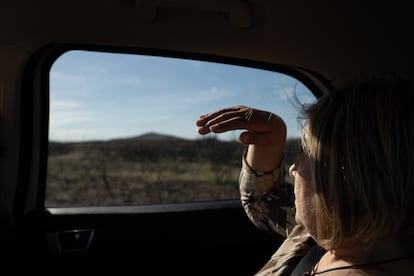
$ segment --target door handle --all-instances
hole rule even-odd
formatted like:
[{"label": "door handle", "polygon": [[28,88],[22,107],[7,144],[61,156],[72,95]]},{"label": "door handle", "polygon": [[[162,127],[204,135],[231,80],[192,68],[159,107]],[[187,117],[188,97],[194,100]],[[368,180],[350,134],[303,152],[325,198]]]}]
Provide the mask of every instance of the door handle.
[{"label": "door handle", "polygon": [[94,234],[94,229],[75,229],[73,230],[68,230],[49,233],[45,235],[48,242],[49,247],[54,253],[58,253],[60,254],[65,253],[86,251],[88,250],[93,238]]}]

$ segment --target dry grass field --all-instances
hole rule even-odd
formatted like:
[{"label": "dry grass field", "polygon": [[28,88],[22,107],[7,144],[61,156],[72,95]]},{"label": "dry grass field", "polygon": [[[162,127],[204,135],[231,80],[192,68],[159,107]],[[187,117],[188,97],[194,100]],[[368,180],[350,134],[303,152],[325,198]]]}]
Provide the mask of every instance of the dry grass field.
[{"label": "dry grass field", "polygon": [[[138,205],[190,202],[213,200],[234,199],[239,197],[238,186],[238,178],[240,170],[242,153],[245,147],[237,142],[222,141],[213,138],[194,140],[186,140],[164,135],[148,134],[139,137],[106,141],[96,141],[73,143],[64,143],[50,142],[48,163],[45,206],[51,207]],[[297,141],[288,141],[286,156],[288,164],[297,150]]]}]

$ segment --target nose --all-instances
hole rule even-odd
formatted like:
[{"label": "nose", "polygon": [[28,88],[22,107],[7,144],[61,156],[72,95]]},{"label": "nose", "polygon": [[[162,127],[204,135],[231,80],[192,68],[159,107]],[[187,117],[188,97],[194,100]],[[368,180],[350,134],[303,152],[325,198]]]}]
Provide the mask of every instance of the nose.
[{"label": "nose", "polygon": [[292,164],[289,168],[289,174],[291,177],[295,177],[297,171],[297,167],[296,162]]}]

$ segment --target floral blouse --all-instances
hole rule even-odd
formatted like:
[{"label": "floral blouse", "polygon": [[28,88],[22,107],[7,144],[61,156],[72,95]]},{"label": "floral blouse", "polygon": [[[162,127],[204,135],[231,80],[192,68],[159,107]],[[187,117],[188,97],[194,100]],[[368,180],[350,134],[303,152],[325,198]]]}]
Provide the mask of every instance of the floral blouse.
[{"label": "floral blouse", "polygon": [[268,261],[255,276],[276,275],[290,275],[293,270],[302,258],[310,249],[315,243],[309,233],[301,226],[296,224],[294,216],[295,216],[293,186],[284,181],[284,171],[280,168],[272,172],[267,174],[254,171],[246,162],[243,158],[239,181],[239,186],[242,204],[249,219],[260,229],[273,235],[281,235],[286,238],[281,245]]}]

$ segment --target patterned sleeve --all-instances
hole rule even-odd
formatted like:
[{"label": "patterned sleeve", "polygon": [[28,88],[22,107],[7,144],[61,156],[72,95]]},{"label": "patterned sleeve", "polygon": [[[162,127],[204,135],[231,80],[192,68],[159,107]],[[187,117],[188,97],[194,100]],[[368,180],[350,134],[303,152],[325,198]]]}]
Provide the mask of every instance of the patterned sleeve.
[{"label": "patterned sleeve", "polygon": [[260,229],[273,235],[277,234],[286,237],[296,223],[294,219],[294,201],[293,188],[291,184],[285,182],[284,178],[285,174],[282,168],[277,169],[270,173],[263,173],[257,172],[250,168],[246,162],[244,153],[242,161],[242,167],[239,179],[239,185],[241,201],[245,211],[250,220]]}]

